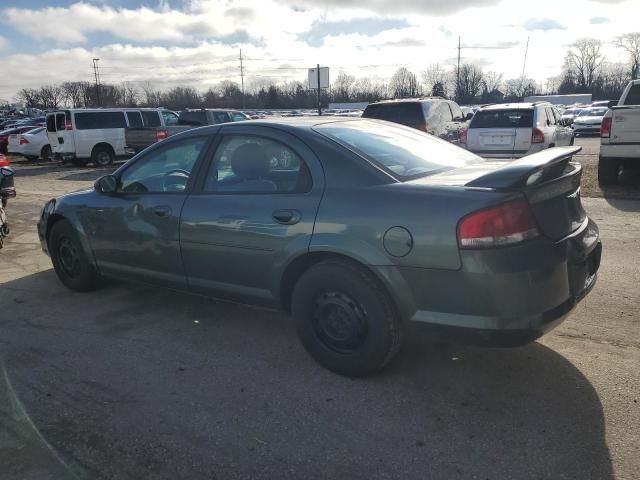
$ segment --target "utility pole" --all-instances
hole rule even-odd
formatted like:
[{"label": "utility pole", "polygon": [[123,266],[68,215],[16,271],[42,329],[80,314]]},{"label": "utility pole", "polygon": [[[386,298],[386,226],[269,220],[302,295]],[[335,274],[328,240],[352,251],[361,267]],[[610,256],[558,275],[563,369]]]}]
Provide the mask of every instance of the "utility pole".
[{"label": "utility pole", "polygon": [[101,106],[100,92],[100,88],[98,72],[98,67],[97,62],[101,59],[97,58],[93,58],[93,65],[95,82],[96,98],[98,107],[99,106]]},{"label": "utility pole", "polygon": [[320,116],[322,115],[321,98],[320,74],[320,66],[321,65],[317,64],[317,79],[318,85],[317,83],[318,89],[318,115]]},{"label": "utility pole", "polygon": [[524,81],[525,75],[525,71],[528,53],[529,37],[527,37],[527,39],[524,57],[522,72],[520,79],[520,89],[522,88]]},{"label": "utility pole", "polygon": [[244,110],[245,106],[245,98],[244,83],[243,62],[242,51],[240,48],[240,54],[239,58],[240,62],[241,84],[242,96],[242,107]]},{"label": "utility pole", "polygon": [[459,36],[458,48],[457,65],[457,73],[456,90],[455,94],[456,98],[456,101],[460,101],[459,94],[460,96],[460,71],[461,49],[461,36]]}]

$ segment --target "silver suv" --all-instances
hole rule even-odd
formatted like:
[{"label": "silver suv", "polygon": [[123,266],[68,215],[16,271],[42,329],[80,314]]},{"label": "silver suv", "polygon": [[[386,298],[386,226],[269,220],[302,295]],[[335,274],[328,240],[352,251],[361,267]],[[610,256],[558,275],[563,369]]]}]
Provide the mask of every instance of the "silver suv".
[{"label": "silver suv", "polygon": [[489,105],[476,112],[470,123],[467,131],[462,136],[461,141],[466,144],[467,149],[484,157],[503,158],[519,158],[551,147],[573,145],[573,132],[571,128],[563,124],[560,113],[554,106],[546,102]]}]

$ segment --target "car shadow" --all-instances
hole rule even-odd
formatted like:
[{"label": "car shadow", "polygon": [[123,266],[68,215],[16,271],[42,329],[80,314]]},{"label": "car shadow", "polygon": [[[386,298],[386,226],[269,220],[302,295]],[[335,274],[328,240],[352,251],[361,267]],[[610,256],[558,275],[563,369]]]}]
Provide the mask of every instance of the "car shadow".
[{"label": "car shadow", "polygon": [[96,292],[81,294],[65,291],[50,269],[0,285],[0,304],[6,307],[0,325],[0,339],[10,381],[40,435],[84,478],[253,478],[265,475],[274,478],[422,478],[613,479],[612,464],[606,443],[602,404],[589,380],[564,356],[538,343],[515,349],[487,349],[439,344],[422,325],[410,325],[403,352],[382,373],[368,378],[348,379],[326,371],[310,359],[297,340],[291,320],[281,313],[144,286],[115,282]]}]

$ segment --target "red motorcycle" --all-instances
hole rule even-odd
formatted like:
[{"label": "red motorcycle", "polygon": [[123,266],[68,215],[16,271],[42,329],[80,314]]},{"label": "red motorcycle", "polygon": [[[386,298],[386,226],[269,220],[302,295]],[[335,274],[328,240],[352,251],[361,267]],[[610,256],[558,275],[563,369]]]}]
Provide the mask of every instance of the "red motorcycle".
[{"label": "red motorcycle", "polygon": [[9,235],[10,229],[7,221],[6,208],[9,198],[14,198],[16,195],[16,191],[14,185],[14,171],[9,166],[10,164],[8,159],[4,155],[0,154],[0,248],[2,248],[4,243],[4,238]]}]

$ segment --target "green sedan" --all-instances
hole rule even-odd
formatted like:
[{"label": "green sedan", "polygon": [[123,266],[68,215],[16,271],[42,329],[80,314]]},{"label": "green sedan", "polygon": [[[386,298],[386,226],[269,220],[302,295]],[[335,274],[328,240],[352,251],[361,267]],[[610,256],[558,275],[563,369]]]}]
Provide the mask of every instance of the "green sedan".
[{"label": "green sedan", "polygon": [[92,189],[50,200],[44,207],[37,227],[43,250],[50,255],[59,280],[72,290],[87,291],[98,288],[103,277],[117,277],[195,293],[277,305],[292,315],[304,347],[320,364],[343,375],[358,376],[374,373],[389,363],[402,345],[403,332],[410,321],[424,322],[459,339],[491,345],[520,345],[532,341],[561,322],[594,285],[602,251],[597,228],[583,209],[580,198],[581,165],[570,160],[580,147],[553,148],[512,162],[489,161],[425,133],[385,121],[331,117],[240,122],[193,129],[149,147],[111,174],[100,178]]}]

